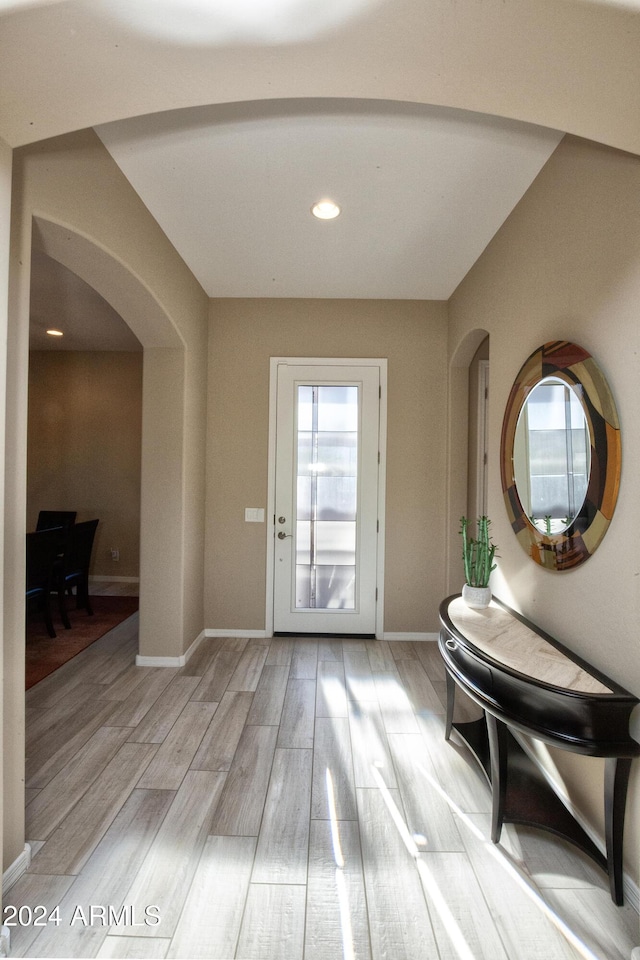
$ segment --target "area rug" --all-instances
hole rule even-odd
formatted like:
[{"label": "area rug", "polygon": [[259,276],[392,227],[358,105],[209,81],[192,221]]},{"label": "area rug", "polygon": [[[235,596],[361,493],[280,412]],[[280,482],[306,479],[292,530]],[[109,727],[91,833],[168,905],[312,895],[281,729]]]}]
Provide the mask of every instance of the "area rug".
[{"label": "area rug", "polygon": [[26,627],[26,690],[64,664],[138,610],[139,601],[137,597],[114,596],[93,596],[91,602],[94,612],[93,616],[88,616],[85,610],[77,610],[74,605],[75,601],[70,602],[68,611],[72,629],[66,630],[57,618],[54,614],[54,626],[57,634],[56,638],[49,638],[42,618],[34,611],[29,614]]}]

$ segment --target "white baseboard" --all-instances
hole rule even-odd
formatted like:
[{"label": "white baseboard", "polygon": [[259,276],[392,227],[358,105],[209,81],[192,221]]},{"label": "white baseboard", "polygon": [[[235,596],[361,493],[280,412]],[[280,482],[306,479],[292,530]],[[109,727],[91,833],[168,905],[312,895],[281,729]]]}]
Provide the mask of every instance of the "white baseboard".
[{"label": "white baseboard", "polygon": [[29,843],[26,843],[23,851],[7,869],[3,874],[2,887],[3,893],[6,893],[29,868],[31,861],[31,847]]},{"label": "white baseboard", "polygon": [[178,657],[160,657],[136,655],[136,666],[142,666],[172,668],[185,666],[200,644],[207,634],[206,630],[201,632],[193,642],[185,653]]},{"label": "white baseboard", "polygon": [[[209,628],[205,630],[206,637],[231,638],[268,639],[270,635],[266,630],[251,630],[233,629]],[[384,632],[382,639],[390,641],[437,641],[438,637],[438,633],[408,632]]]},{"label": "white baseboard", "polygon": [[[188,661],[204,638],[268,639],[269,635],[266,630],[247,630],[239,629],[207,628],[200,634],[185,653],[178,657],[162,657],[146,656],[138,654],[136,658],[136,666],[165,667],[173,668],[184,666]],[[430,642],[437,641],[438,637],[437,633],[388,632],[383,635],[383,640],[394,641],[425,641]]]},{"label": "white baseboard", "polygon": [[139,584],[140,582],[139,577],[116,576],[100,575],[89,575],[89,582],[113,582],[124,583]]},{"label": "white baseboard", "polygon": [[387,641],[413,641],[420,642],[424,641],[433,642],[438,640],[438,633],[416,632],[384,632],[383,639]]},{"label": "white baseboard", "polygon": [[[206,637],[227,638],[268,639],[271,635],[265,630],[247,630],[239,629],[207,628],[204,632]],[[390,641],[437,641],[438,637],[438,633],[417,632],[384,632],[382,639]]]},{"label": "white baseboard", "polygon": [[186,654],[179,657],[165,657],[147,656],[138,654],[136,656],[135,665],[139,667],[178,668],[186,665]]},{"label": "white baseboard", "polygon": [[[556,795],[562,802],[601,853],[606,857],[606,841],[585,818],[580,811],[571,801],[568,795],[559,782],[538,758],[525,737],[517,731],[510,728],[512,734],[526,754],[530,758]],[[640,913],[640,888],[636,882],[626,871],[623,875],[623,890],[626,904],[632,907],[636,913]]]},{"label": "white baseboard", "polygon": [[136,658],[136,666],[165,667],[173,668],[185,666],[200,644],[205,637],[264,639],[268,636],[266,630],[245,630],[207,629],[202,631],[184,654],[178,657],[162,657],[146,656],[138,654]]}]

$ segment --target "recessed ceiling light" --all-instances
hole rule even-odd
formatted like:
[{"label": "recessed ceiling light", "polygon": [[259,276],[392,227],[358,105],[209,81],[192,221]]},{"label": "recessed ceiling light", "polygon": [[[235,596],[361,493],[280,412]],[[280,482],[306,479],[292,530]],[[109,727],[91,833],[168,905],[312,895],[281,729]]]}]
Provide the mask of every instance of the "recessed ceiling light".
[{"label": "recessed ceiling light", "polygon": [[318,219],[327,220],[336,218],[341,213],[341,208],[333,201],[329,199],[323,199],[314,204],[311,209],[312,214]]},{"label": "recessed ceiling light", "polygon": [[49,329],[46,331],[47,335],[55,337],[61,337],[64,335],[62,331],[55,329]]}]

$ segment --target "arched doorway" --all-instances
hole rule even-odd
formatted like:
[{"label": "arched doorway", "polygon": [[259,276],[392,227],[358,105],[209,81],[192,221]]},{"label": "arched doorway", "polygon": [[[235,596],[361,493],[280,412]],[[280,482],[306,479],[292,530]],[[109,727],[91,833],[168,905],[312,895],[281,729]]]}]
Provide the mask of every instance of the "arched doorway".
[{"label": "arched doorway", "polygon": [[[134,597],[138,595],[139,577],[141,425],[143,346],[107,302],[77,275],[40,250],[32,249],[31,270],[28,402],[26,530],[35,530],[41,510],[75,510],[77,522],[99,518],[91,555],[91,593]],[[32,680],[41,675],[40,664],[55,652],[56,662],[61,645],[57,641],[50,647],[37,643],[30,645],[34,656]],[[130,611],[133,604],[103,599],[104,613],[116,617]],[[40,636],[39,617],[35,620],[35,634]]]},{"label": "arched doorway", "polygon": [[[448,535],[447,584],[449,593],[457,592],[461,587],[463,577],[460,564],[459,534],[459,520],[462,515],[468,515],[472,507],[475,513],[484,497],[478,486],[479,460],[484,455],[478,452],[480,423],[486,423],[484,410],[480,409],[478,393],[480,388],[479,368],[481,359],[488,364],[489,354],[489,337],[486,330],[478,329],[468,334],[454,351],[450,361],[449,378],[448,455]],[[483,450],[487,440],[486,431],[482,442]]]},{"label": "arched doorway", "polygon": [[[178,618],[181,607],[180,591],[182,548],[178,525],[182,500],[179,465],[182,457],[182,439],[180,425],[183,404],[184,346],[168,317],[151,293],[122,263],[94,242],[62,225],[36,217],[33,226],[33,246],[66,267],[96,290],[119,314],[143,346],[143,415],[141,473],[140,574],[140,652],[149,656],[167,654],[168,650],[158,650],[155,643],[160,623],[173,623],[176,637],[180,634]],[[164,464],[162,478],[158,478],[157,465],[159,450]]]}]

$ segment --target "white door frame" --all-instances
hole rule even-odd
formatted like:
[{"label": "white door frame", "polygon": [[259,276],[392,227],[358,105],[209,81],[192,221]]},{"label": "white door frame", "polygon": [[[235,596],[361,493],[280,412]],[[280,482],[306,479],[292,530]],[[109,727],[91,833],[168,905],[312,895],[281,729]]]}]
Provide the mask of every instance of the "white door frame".
[{"label": "white door frame", "polygon": [[376,639],[383,639],[384,625],[384,581],[386,478],[387,400],[387,360],[383,358],[320,358],[298,357],[270,357],[269,413],[268,486],[267,498],[266,599],[265,629],[268,637],[273,636],[274,618],[274,599],[276,460],[277,369],[280,364],[314,366],[375,366],[379,368],[381,390],[379,414],[379,452],[380,460],[378,480],[378,517],[379,525],[376,575],[377,581],[376,625],[375,632]]},{"label": "white door frame", "polygon": [[489,360],[484,359],[479,361],[478,370],[476,461],[477,480],[476,491],[476,516],[479,517],[487,514],[487,496],[488,448],[488,415],[489,393]]}]

